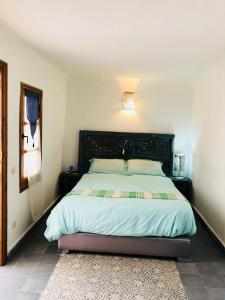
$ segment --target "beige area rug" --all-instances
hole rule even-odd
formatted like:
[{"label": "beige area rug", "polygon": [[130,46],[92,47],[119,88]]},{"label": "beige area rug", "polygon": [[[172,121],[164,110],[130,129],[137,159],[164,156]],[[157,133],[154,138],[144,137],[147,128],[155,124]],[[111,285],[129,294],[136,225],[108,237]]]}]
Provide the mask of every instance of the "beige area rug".
[{"label": "beige area rug", "polygon": [[155,300],[160,300],[187,299],[174,261],[164,260],[160,260],[145,258],[127,257],[100,255],[78,254],[62,254],[51,277],[47,286],[42,295],[41,300],[83,300],[87,299],[94,300],[144,300],[148,299]]}]

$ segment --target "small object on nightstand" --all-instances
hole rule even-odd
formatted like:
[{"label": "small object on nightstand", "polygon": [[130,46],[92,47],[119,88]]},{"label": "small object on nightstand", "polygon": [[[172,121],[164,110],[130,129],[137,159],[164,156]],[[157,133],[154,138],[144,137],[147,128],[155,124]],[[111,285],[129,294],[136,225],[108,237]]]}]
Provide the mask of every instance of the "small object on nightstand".
[{"label": "small object on nightstand", "polygon": [[75,172],[74,166],[73,165],[69,165],[67,171],[68,172]]},{"label": "small object on nightstand", "polygon": [[174,170],[178,178],[179,177],[184,177],[182,176],[181,176],[182,172],[186,171],[185,170],[185,155],[183,154],[176,153],[174,157],[175,157],[174,164]]},{"label": "small object on nightstand", "polygon": [[177,177],[173,176],[174,177],[170,177],[170,178],[173,182],[175,186],[187,199],[187,200],[191,201],[192,197],[192,184],[191,179],[184,177],[180,177],[182,176]]},{"label": "small object on nightstand", "polygon": [[83,174],[76,171],[72,172],[63,172],[60,174],[59,183],[60,193],[62,197],[64,196],[73,189],[73,188],[81,178]]}]

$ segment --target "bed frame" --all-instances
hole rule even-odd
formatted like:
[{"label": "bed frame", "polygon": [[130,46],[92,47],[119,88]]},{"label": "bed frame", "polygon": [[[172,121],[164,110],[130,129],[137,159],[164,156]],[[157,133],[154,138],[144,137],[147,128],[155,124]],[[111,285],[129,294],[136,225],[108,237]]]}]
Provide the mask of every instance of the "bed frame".
[{"label": "bed frame", "polygon": [[[173,150],[174,134],[143,133],[106,132],[101,131],[80,131],[79,144],[78,171],[85,174],[89,168],[91,158],[109,158],[130,159],[134,158],[155,160],[163,162],[163,171],[168,176],[172,176],[173,164]],[[124,254],[157,256],[187,258],[190,254],[190,239],[186,237],[166,238],[168,237],[127,237],[109,236],[97,234],[83,233],[78,233],[65,235],[58,240],[58,247],[61,249],[81,251],[96,252]]]}]

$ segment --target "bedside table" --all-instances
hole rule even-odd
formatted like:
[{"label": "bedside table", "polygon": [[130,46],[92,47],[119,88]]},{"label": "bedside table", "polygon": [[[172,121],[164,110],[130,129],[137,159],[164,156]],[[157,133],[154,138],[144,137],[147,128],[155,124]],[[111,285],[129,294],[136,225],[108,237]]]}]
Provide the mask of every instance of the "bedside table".
[{"label": "bedside table", "polygon": [[187,200],[191,201],[192,195],[192,184],[191,179],[184,177],[170,177],[170,178],[173,182],[175,186],[187,199]]},{"label": "bedside table", "polygon": [[63,172],[60,174],[59,181],[59,187],[60,193],[62,197],[66,195],[66,194],[72,190],[72,189],[77,183],[81,178],[83,174],[78,172]]}]

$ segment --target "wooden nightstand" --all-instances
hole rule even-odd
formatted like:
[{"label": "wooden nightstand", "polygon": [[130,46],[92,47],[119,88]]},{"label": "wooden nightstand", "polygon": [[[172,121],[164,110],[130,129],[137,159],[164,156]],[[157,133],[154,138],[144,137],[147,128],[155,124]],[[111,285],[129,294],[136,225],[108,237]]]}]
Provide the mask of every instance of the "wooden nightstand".
[{"label": "wooden nightstand", "polygon": [[192,195],[192,184],[191,179],[184,177],[170,177],[176,187],[187,199],[187,200],[191,201]]},{"label": "wooden nightstand", "polygon": [[60,174],[59,181],[59,185],[60,193],[62,197],[67,194],[67,193],[71,191],[71,190],[77,183],[81,178],[83,174],[82,173],[74,172],[63,172]]}]

